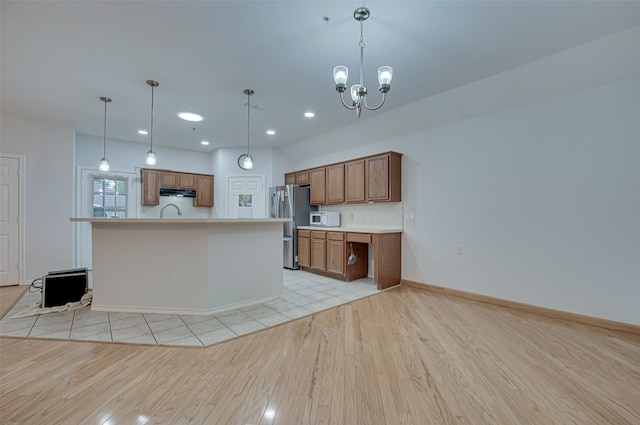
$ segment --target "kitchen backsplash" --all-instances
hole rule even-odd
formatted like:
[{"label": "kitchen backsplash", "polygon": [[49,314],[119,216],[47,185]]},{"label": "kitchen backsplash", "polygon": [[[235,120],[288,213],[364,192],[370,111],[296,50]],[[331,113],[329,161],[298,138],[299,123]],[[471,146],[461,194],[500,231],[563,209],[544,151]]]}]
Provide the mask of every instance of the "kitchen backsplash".
[{"label": "kitchen backsplash", "polygon": [[402,202],[395,202],[391,203],[357,204],[326,205],[322,206],[320,210],[327,211],[336,211],[341,213],[341,226],[379,226],[399,228],[403,228],[403,209]]}]

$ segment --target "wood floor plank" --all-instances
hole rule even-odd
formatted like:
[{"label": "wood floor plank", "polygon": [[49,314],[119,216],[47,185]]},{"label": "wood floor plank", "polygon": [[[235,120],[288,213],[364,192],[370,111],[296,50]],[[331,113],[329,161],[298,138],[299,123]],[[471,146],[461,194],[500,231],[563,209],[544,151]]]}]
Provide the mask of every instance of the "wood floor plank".
[{"label": "wood floor plank", "polygon": [[[163,424],[357,425],[582,424],[640,425],[640,337],[539,316],[510,309],[408,287],[399,287],[317,314],[205,348],[189,348],[13,338],[0,338],[0,424],[107,423],[111,425],[136,423]],[[11,293],[0,287],[0,307],[11,304]]]}]

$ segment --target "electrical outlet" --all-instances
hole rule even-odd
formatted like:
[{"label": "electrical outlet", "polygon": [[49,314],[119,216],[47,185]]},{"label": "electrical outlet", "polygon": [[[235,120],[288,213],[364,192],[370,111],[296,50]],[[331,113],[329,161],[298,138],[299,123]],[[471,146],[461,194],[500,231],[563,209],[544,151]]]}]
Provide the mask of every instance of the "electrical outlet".
[{"label": "electrical outlet", "polygon": [[365,220],[368,222],[370,219],[370,215],[368,212],[365,216]]},{"label": "electrical outlet", "polygon": [[415,214],[413,213],[407,213],[405,216],[405,220],[408,221],[415,221]]},{"label": "electrical outlet", "polygon": [[463,253],[463,247],[462,245],[458,245],[457,248],[457,255],[462,255]]},{"label": "electrical outlet", "polygon": [[348,217],[349,221],[353,221],[354,217],[353,213],[349,213],[349,216]]}]

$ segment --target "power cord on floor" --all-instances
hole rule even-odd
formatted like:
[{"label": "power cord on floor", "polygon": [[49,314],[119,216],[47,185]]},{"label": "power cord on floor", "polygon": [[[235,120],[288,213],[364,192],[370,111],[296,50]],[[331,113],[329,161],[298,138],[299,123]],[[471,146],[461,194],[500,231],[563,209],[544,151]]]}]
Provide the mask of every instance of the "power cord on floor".
[{"label": "power cord on floor", "polygon": [[[32,281],[30,286],[29,288],[29,292],[32,293],[39,292],[37,291],[42,292],[43,285],[42,281],[43,279],[41,278],[37,278]],[[40,285],[35,283],[39,281],[40,281]]]}]

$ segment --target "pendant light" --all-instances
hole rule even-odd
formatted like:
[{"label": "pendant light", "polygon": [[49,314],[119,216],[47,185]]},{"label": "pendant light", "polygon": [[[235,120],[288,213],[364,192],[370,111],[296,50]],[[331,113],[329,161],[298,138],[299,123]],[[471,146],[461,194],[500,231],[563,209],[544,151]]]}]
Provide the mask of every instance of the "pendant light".
[{"label": "pendant light", "polygon": [[157,164],[157,160],[155,151],[153,151],[153,118],[154,96],[154,88],[159,86],[158,82],[154,80],[147,80],[146,82],[151,88],[151,114],[150,137],[150,148],[148,152],[147,151],[147,156],[145,161],[146,165],[154,166]]},{"label": "pendant light", "polygon": [[238,164],[240,168],[244,170],[248,170],[253,169],[254,165],[253,157],[249,153],[250,127],[250,98],[255,92],[251,89],[246,89],[242,92],[247,95],[247,149],[246,153],[241,155],[238,159]]},{"label": "pendant light", "polygon": [[108,161],[106,157],[106,139],[107,129],[106,131],[107,126],[106,121],[107,123],[107,103],[113,101],[109,98],[101,95],[100,99],[104,104],[104,122],[103,145],[103,156],[100,162],[99,167],[99,171],[106,172],[110,171],[110,166]]}]

